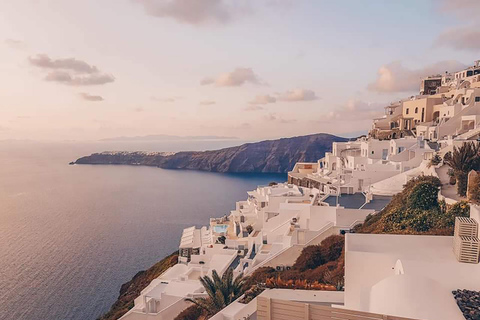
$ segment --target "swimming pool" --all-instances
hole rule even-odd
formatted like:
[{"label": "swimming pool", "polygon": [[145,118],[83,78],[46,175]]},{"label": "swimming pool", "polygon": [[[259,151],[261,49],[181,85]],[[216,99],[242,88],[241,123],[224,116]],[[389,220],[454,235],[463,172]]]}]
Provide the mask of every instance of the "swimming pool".
[{"label": "swimming pool", "polygon": [[213,228],[214,232],[217,233],[226,233],[227,229],[228,229],[228,225],[224,224],[222,225],[214,225]]}]

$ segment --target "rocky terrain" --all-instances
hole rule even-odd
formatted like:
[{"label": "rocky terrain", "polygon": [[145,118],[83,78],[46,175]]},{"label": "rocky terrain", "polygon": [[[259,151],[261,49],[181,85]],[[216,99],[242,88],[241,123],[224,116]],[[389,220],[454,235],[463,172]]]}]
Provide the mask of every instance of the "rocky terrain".
[{"label": "rocky terrain", "polygon": [[472,320],[480,320],[480,292],[468,290],[462,289],[464,290],[456,290],[452,291],[458,306],[464,315],[465,319]]},{"label": "rocky terrain", "polygon": [[108,312],[98,318],[97,320],[114,320],[118,319],[134,306],[134,299],[140,295],[140,292],[148,286],[150,282],[159,276],[169,268],[176,264],[178,260],[178,252],[174,252],[157,263],[145,271],[140,271],[129,281],[123,284],[120,289],[119,296],[116,302],[113,304]]},{"label": "rocky terrain", "polygon": [[248,143],[238,146],[211,151],[189,151],[173,153],[155,152],[107,152],[97,153],[77,159],[73,164],[105,164],[155,166],[168,169],[187,169],[218,172],[244,173],[248,172],[277,173],[285,173],[293,168],[296,162],[311,162],[316,161],[324,156],[325,152],[331,151],[332,142],[341,142],[348,141],[348,139],[328,134],[321,133],[311,135],[263,141],[255,143]]}]

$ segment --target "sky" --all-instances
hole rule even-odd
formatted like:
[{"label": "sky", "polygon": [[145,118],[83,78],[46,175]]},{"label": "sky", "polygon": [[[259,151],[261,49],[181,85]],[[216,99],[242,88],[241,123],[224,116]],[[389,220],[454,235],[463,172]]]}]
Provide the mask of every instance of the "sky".
[{"label": "sky", "polygon": [[163,134],[183,136],[234,136],[248,141],[302,135],[323,132],[348,136],[368,131],[372,118],[382,114],[383,108],[391,102],[418,93],[421,78],[433,74],[459,70],[480,58],[480,24],[478,20],[479,0],[405,0],[399,1],[367,0],[324,1],[320,0],[126,0],[0,0],[0,139],[65,140],[93,140],[122,136],[137,136]]}]

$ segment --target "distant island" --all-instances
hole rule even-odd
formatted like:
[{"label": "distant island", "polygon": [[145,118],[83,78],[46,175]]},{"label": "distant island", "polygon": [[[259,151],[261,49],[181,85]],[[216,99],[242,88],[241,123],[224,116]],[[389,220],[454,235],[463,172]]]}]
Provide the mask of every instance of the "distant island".
[{"label": "distant island", "polygon": [[138,142],[145,141],[186,141],[209,140],[238,140],[238,137],[218,136],[184,136],[166,135],[163,134],[159,135],[155,135],[137,136],[129,137],[125,136],[109,138],[102,139],[99,141],[140,141]]},{"label": "distant island", "polygon": [[309,162],[316,161],[324,156],[325,152],[331,151],[333,142],[344,142],[350,139],[328,134],[320,133],[310,135],[248,143],[233,147],[210,151],[186,151],[173,153],[163,152],[128,152],[122,151],[95,153],[78,159],[70,164],[121,165],[131,165],[154,166],[167,169],[188,169],[214,172],[233,173],[285,173],[293,168],[296,162]]}]

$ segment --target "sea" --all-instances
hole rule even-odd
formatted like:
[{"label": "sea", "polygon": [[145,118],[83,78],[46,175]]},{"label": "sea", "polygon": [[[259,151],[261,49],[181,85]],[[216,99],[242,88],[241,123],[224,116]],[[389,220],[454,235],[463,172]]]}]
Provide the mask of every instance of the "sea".
[{"label": "sea", "polygon": [[67,165],[81,156],[108,150],[150,151],[211,150],[239,144],[240,141],[83,142],[68,141],[62,142],[0,141],[0,319],[25,320],[93,320],[108,310],[117,297],[122,284],[130,280],[138,271],[146,269],[177,249],[182,231],[186,227],[207,225],[210,217],[226,216],[235,206],[236,201],[246,199],[248,191],[272,181],[286,181],[286,174],[227,174],[182,170],[167,170],[153,167],[109,165]]}]

